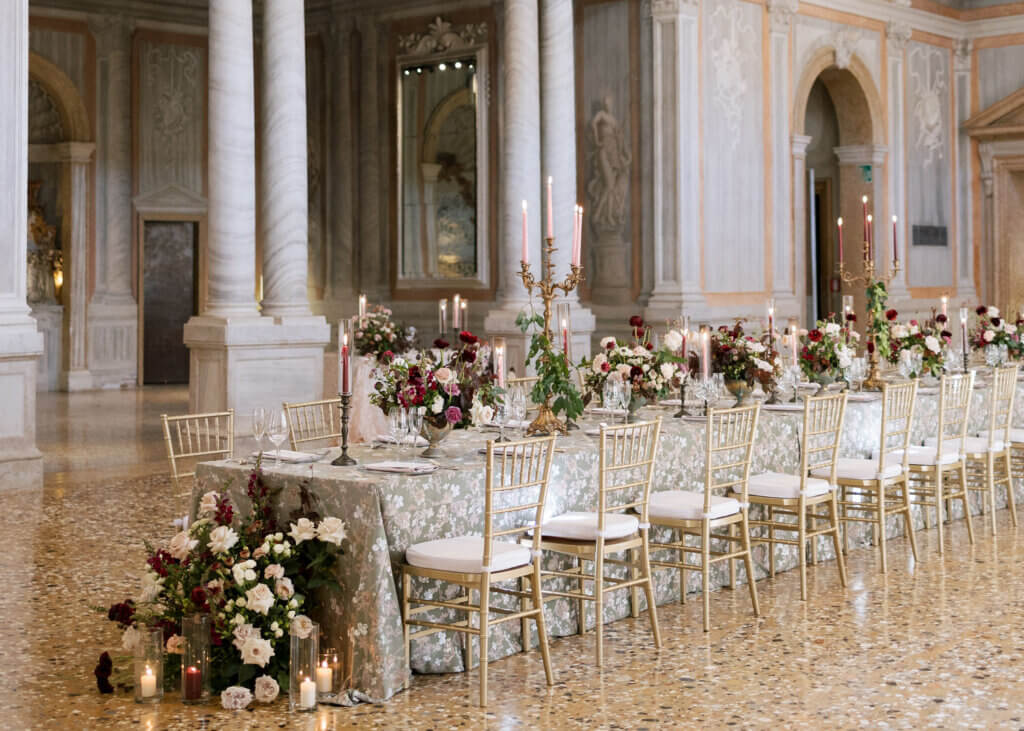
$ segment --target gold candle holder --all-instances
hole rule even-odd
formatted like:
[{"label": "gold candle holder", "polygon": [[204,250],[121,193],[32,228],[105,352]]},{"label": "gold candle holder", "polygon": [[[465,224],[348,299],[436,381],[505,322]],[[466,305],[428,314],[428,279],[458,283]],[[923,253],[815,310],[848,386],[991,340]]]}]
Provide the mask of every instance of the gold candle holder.
[{"label": "gold candle holder", "polygon": [[[854,274],[845,268],[843,260],[839,260],[839,275],[843,284],[862,285],[866,289],[876,282],[881,282],[887,287],[899,272],[900,268],[898,260],[892,262],[891,266],[884,273],[876,274],[874,261],[871,256],[871,243],[865,239],[862,250],[863,254],[864,274]],[[869,377],[865,380],[862,387],[869,390],[880,390],[882,385],[877,348],[872,340],[872,346],[869,353],[870,371]],[[871,311],[866,304],[865,321],[874,330],[874,324]]]},{"label": "gold candle holder", "polygon": [[[553,333],[551,328],[552,306],[557,290],[567,295],[578,287],[583,280],[582,267],[571,264],[571,270],[568,276],[560,282],[555,281],[553,254],[556,250],[553,237],[546,237],[543,254],[542,277],[539,281],[532,275],[528,262],[521,261],[520,276],[527,291],[532,295],[536,288],[544,304],[544,333],[549,342],[553,342]],[[543,403],[539,405],[538,415],[526,430],[527,437],[536,434],[549,435],[556,432],[564,435],[568,433],[567,425],[556,417],[550,406],[551,394],[546,394]]]}]

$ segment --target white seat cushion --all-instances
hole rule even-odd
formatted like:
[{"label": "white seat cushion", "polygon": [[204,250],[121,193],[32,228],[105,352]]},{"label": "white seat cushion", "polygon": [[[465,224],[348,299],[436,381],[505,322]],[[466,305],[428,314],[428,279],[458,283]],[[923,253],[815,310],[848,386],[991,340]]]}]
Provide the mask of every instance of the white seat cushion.
[{"label": "white seat cushion", "polygon": [[[653,523],[659,518],[679,520],[704,520],[704,492],[673,490],[652,493],[649,502],[649,518]],[[729,498],[712,495],[708,518],[713,520],[735,514],[740,511],[740,502],[733,498]]]},{"label": "white seat cushion", "polygon": [[[839,458],[836,463],[836,479],[867,480],[888,479],[898,477],[902,471],[902,463],[887,463],[880,473],[877,461],[872,459],[852,458]],[[812,471],[812,476],[823,478],[830,478],[830,471],[826,468],[820,468]]]},{"label": "white seat cushion", "polygon": [[[1016,444],[1024,444],[1024,428],[1011,428],[1009,435],[1011,443]],[[988,439],[988,431],[986,430],[980,432],[978,436],[985,439]]]},{"label": "white seat cushion", "polygon": [[[911,446],[908,451],[908,461],[909,465],[931,466],[952,464],[958,461],[960,455],[952,449],[952,445],[947,444],[947,450],[939,458],[938,451],[934,446],[928,447]],[[888,454],[886,458],[887,463],[892,462],[902,465],[903,450],[897,450]]]},{"label": "white seat cushion", "polygon": [[[996,452],[1003,451],[1004,445],[1002,441],[998,440],[990,445],[988,437],[967,437],[963,443],[963,452],[966,454],[977,454],[984,453],[990,450]],[[945,441],[946,449],[951,450],[960,450],[960,439],[950,439]],[[930,437],[924,441],[926,446],[934,447],[938,440],[934,437]]]},{"label": "white seat cushion", "polygon": [[[542,526],[542,537],[548,537],[587,541],[596,541],[598,536],[598,514],[594,512],[568,512],[544,522]],[[607,513],[605,517],[604,539],[611,540],[621,538],[631,535],[639,529],[639,521],[635,516],[617,513]]]},{"label": "white seat cushion", "polygon": [[[781,499],[795,499],[800,497],[801,485],[800,476],[775,472],[767,472],[750,477],[748,485],[748,495]],[[816,497],[827,493],[831,490],[829,483],[825,480],[809,476],[806,483],[806,497]]]},{"label": "white seat cushion", "polygon": [[[434,540],[410,546],[406,552],[406,560],[410,565],[423,568],[465,573],[480,573],[484,570],[482,564],[484,545],[484,539],[479,536],[464,536],[460,537]],[[532,559],[531,550],[527,547],[502,541],[493,541],[490,571],[497,572],[528,564]]]}]

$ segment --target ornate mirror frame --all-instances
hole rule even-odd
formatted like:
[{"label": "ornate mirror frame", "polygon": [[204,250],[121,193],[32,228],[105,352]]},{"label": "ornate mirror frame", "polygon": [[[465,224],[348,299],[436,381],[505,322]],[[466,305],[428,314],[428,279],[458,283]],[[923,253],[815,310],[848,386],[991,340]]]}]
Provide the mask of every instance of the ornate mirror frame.
[{"label": "ornate mirror frame", "polygon": [[[496,244],[497,240],[497,115],[493,107],[491,73],[497,67],[496,48],[492,38],[495,26],[493,8],[482,8],[451,15],[433,15],[396,21],[392,26],[393,51],[391,55],[391,95],[395,112],[392,118],[391,150],[394,162],[392,180],[391,211],[392,231],[390,273],[392,295],[395,300],[421,300],[452,295],[457,292],[474,299],[493,299],[497,280]],[[456,279],[414,278],[401,276],[403,251],[402,178],[404,164],[402,146],[402,78],[404,69],[419,64],[436,64],[473,57],[476,71],[476,276]]]}]

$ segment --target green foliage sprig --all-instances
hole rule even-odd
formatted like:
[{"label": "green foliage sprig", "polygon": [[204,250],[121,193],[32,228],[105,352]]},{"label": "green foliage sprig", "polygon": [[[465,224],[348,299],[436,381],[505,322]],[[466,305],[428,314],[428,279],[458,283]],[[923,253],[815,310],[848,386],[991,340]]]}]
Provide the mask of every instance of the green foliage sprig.
[{"label": "green foliage sprig", "polygon": [[567,358],[561,353],[555,350],[550,338],[545,334],[543,314],[520,312],[515,322],[523,333],[529,332],[530,328],[534,328],[526,361],[527,366],[532,365],[539,379],[531,391],[532,402],[544,403],[549,396],[554,397],[550,407],[556,415],[563,412],[569,421],[577,419],[583,412],[584,406],[582,398],[574,382]]}]

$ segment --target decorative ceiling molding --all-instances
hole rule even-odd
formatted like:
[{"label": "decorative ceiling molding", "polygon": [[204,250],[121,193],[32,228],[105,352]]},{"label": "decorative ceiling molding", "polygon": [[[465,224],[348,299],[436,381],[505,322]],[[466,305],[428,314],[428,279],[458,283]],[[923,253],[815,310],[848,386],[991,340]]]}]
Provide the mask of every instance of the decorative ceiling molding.
[{"label": "decorative ceiling molding", "polygon": [[487,23],[456,25],[437,16],[424,33],[414,33],[399,36],[398,43],[399,53],[404,56],[422,56],[476,48],[487,41]]},{"label": "decorative ceiling molding", "polygon": [[1018,138],[1024,138],[1024,88],[1010,94],[969,119],[963,124],[963,128],[970,137],[989,139],[1013,137]]},{"label": "decorative ceiling molding", "polygon": [[172,183],[160,189],[135,196],[133,202],[137,213],[145,215],[172,213],[186,215],[202,215],[206,213],[208,204],[205,198],[179,185]]}]

